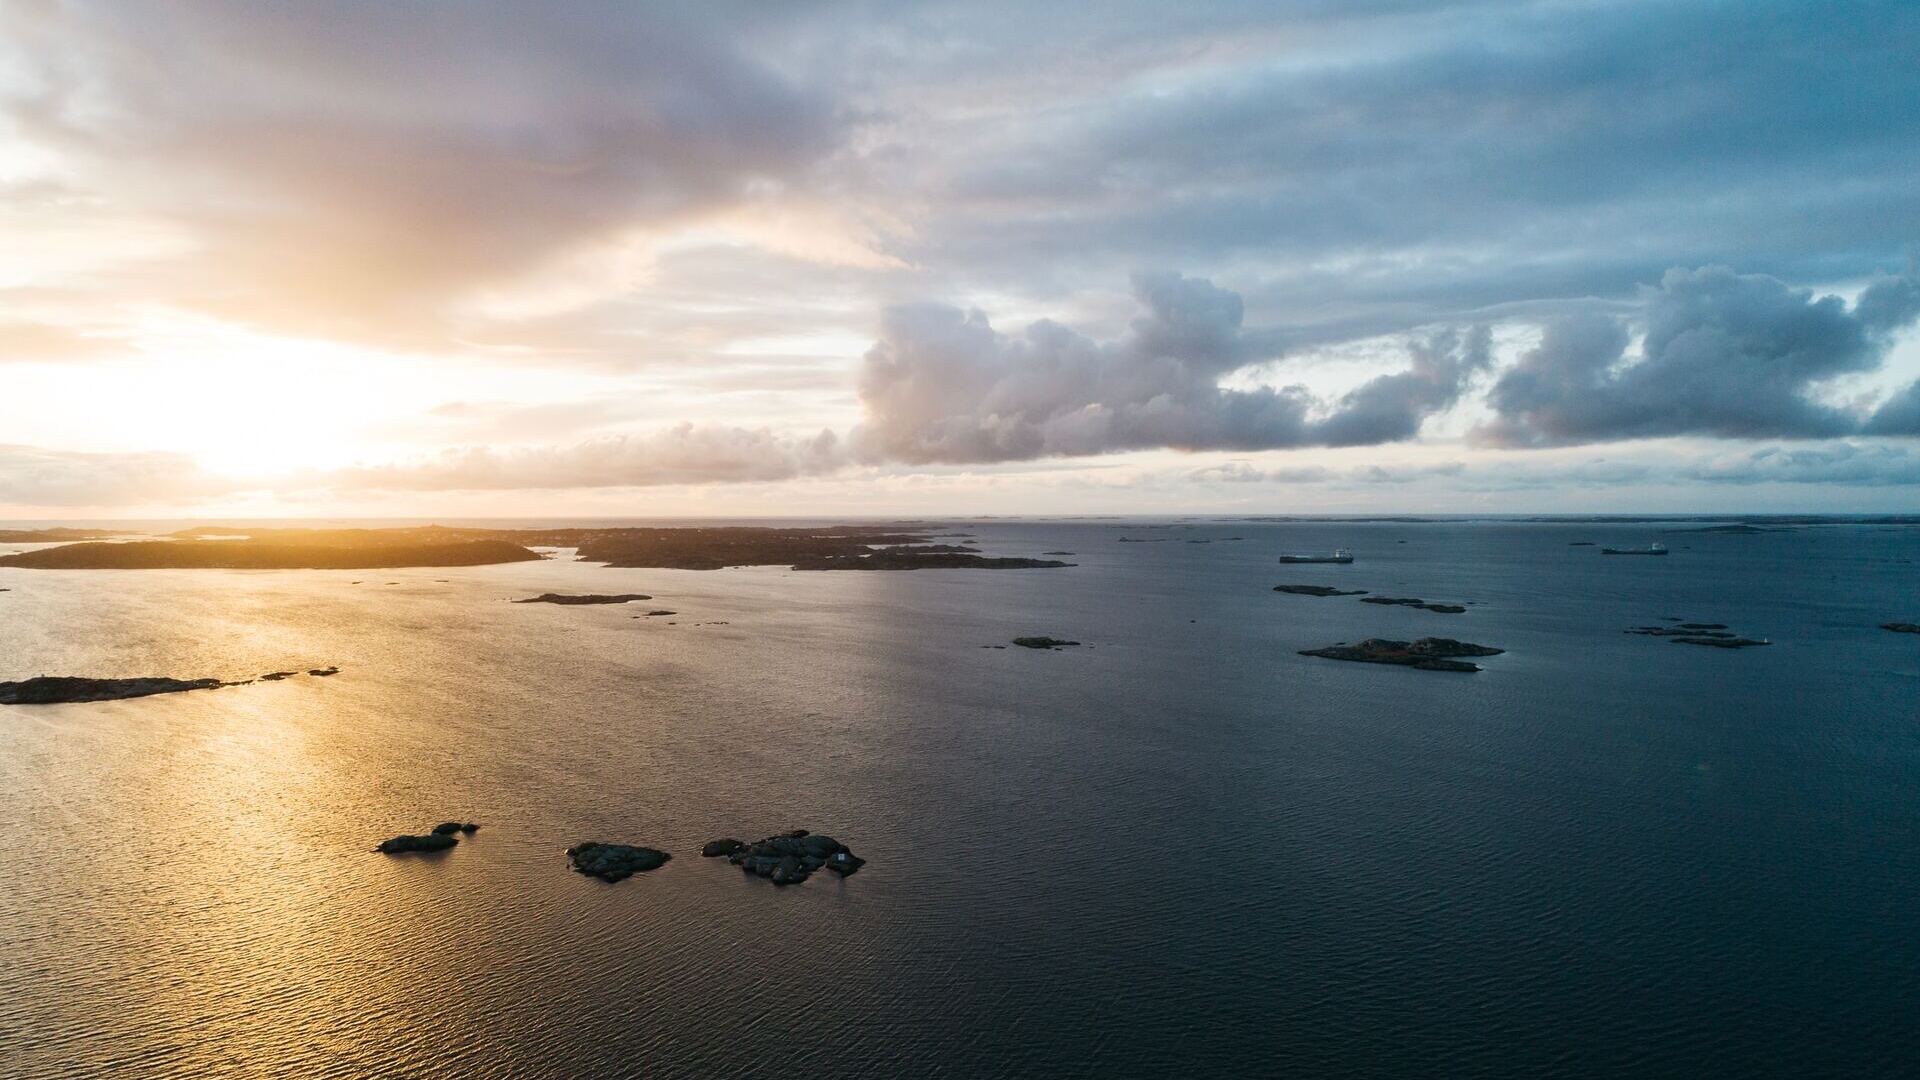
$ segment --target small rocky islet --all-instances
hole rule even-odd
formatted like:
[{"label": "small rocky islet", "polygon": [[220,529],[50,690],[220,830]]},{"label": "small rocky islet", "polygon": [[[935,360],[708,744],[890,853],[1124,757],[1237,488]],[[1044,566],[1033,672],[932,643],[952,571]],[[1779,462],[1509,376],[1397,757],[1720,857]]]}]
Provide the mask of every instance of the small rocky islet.
[{"label": "small rocky islet", "polygon": [[749,844],[733,838],[717,839],[704,845],[701,854],[709,858],[723,857],[746,872],[766,879],[777,885],[799,884],[824,867],[844,877],[856,872],[866,863],[845,845],[830,836],[796,829]]},{"label": "small rocky islet", "polygon": [[668,862],[672,857],[670,853],[649,847],[591,841],[581,843],[568,848],[566,852],[574,872],[596,877],[610,883],[619,881],[638,873],[654,870]]},{"label": "small rocky islet", "polygon": [[1373,596],[1363,597],[1360,602],[1379,605],[1404,606],[1439,613],[1453,614],[1464,613],[1467,609],[1462,605],[1427,601],[1417,598],[1396,598]]},{"label": "small rocky islet", "polygon": [[1747,638],[1732,632],[1722,623],[1689,622],[1676,621],[1672,626],[1640,626],[1627,629],[1626,634],[1666,638],[1674,643],[1731,649],[1770,645],[1770,640]]},{"label": "small rocky islet", "polygon": [[538,596],[510,601],[516,604],[530,604],[539,603],[570,606],[589,605],[605,605],[622,604],[653,599],[649,594],[575,594],[543,593]]},{"label": "small rocky islet", "polygon": [[1273,586],[1273,591],[1289,594],[1322,597],[1357,595],[1363,594],[1368,590],[1345,590],[1330,586],[1306,584],[1285,584]]},{"label": "small rocky islet", "polygon": [[1037,635],[1012,638],[1012,644],[1025,648],[1041,650],[1056,650],[1067,647],[1081,645],[1078,641],[1069,640]]},{"label": "small rocky islet", "polygon": [[470,836],[479,829],[479,825],[471,822],[448,821],[436,825],[424,834],[401,834],[380,842],[373,850],[377,853],[386,854],[427,853],[449,850],[458,844],[460,835]]},{"label": "small rocky islet", "polygon": [[1420,670],[1455,672],[1478,672],[1481,666],[1457,658],[1464,657],[1484,657],[1502,654],[1502,649],[1445,638],[1424,638],[1411,642],[1388,639],[1371,638],[1352,645],[1341,643],[1317,649],[1300,650],[1300,655],[1356,662],[1413,667]]}]

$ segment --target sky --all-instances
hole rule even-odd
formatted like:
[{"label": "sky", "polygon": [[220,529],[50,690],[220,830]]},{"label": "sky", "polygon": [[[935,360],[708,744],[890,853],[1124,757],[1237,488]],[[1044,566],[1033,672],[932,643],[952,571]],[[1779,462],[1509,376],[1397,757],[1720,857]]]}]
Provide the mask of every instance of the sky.
[{"label": "sky", "polygon": [[99,518],[1427,512],[1920,512],[1920,6],[1912,3],[1462,2],[669,4],[175,0],[150,4],[0,0],[0,518]]}]

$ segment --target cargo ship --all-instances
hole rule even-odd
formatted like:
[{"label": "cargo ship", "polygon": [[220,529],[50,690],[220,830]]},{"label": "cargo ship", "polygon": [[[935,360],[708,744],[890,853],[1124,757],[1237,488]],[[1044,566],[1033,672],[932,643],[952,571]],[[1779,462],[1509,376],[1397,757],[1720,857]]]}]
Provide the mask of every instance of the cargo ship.
[{"label": "cargo ship", "polygon": [[1345,564],[1354,562],[1354,557],[1351,551],[1341,547],[1329,553],[1312,553],[1284,554],[1280,556],[1278,561],[1283,564],[1318,563],[1336,563]]}]

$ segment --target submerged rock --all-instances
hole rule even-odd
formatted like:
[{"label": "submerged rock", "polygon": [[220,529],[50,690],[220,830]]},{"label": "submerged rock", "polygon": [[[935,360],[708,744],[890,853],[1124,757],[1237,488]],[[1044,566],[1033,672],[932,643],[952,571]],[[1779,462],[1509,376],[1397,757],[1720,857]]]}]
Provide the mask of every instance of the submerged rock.
[{"label": "submerged rock", "polygon": [[1301,655],[1357,662],[1407,666],[1422,670],[1460,672],[1476,672],[1482,669],[1477,665],[1454,658],[1461,657],[1482,657],[1502,654],[1505,650],[1446,638],[1423,638],[1413,642],[1374,638],[1365,640],[1355,645],[1339,644],[1318,649],[1300,650]]},{"label": "submerged rock", "polygon": [[1322,597],[1364,594],[1367,590],[1344,590],[1334,587],[1321,585],[1293,584],[1275,586],[1273,591],[1290,594]]},{"label": "submerged rock", "polygon": [[1920,624],[1901,622],[1890,622],[1881,624],[1881,629],[1899,633],[1905,633],[1920,634]]},{"label": "submerged rock", "polygon": [[582,605],[619,604],[652,599],[648,594],[583,594],[577,595],[569,594],[545,593],[535,597],[513,600],[516,604],[544,603],[562,605]]},{"label": "submerged rock", "polygon": [[403,834],[381,842],[374,850],[379,853],[389,854],[444,851],[457,845],[459,837],[435,831],[420,835]]},{"label": "submerged rock", "polygon": [[259,676],[260,681],[278,681],[293,677],[298,673],[294,671],[276,671]]},{"label": "submerged rock", "polygon": [[596,842],[586,842],[566,849],[572,868],[579,873],[598,877],[607,882],[616,882],[639,872],[652,871],[670,860],[671,854],[653,848]]},{"label": "submerged rock", "polygon": [[1012,644],[1027,648],[1053,650],[1070,646],[1076,646],[1082,644],[1076,641],[1055,638],[1048,636],[1026,636],[1012,639]]},{"label": "submerged rock", "polygon": [[798,829],[746,845],[734,840],[713,841],[703,850],[703,854],[723,854],[713,850],[717,845],[739,845],[724,853],[732,864],[740,866],[744,872],[764,878],[777,885],[798,884],[822,868],[832,870],[844,877],[855,872],[866,863],[833,837]]},{"label": "submerged rock", "polygon": [[1709,646],[1729,649],[1769,645],[1770,641],[1763,639],[1751,639],[1724,634],[1712,634],[1714,635],[1673,637],[1669,639],[1674,643]]},{"label": "submerged rock", "polygon": [[195,679],[187,680],[159,677],[110,679],[40,676],[22,681],[0,683],[0,704],[20,705],[107,701],[170,693],[217,688],[233,684],[216,679]]},{"label": "submerged rock", "polygon": [[721,857],[728,856],[747,847],[742,841],[732,838],[724,838],[711,841],[704,845],[701,852],[703,857]]}]

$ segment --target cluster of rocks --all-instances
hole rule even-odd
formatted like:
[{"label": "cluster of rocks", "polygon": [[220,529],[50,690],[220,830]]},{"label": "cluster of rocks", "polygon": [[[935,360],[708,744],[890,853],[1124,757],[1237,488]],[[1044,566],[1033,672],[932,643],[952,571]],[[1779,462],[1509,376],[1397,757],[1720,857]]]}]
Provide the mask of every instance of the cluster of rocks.
[{"label": "cluster of rocks", "polygon": [[1644,626],[1629,628],[1625,633],[1644,636],[1664,637],[1676,643],[1731,649],[1767,645],[1771,643],[1767,640],[1746,638],[1728,630],[1726,624],[1717,623],[1677,622],[1669,626]]},{"label": "cluster of rocks", "polygon": [[855,873],[865,862],[846,846],[830,836],[810,833],[804,829],[796,829],[749,844],[732,838],[714,840],[703,846],[702,855],[710,858],[723,857],[746,872],[769,880],[776,885],[798,884],[823,867],[843,876]]},{"label": "cluster of rocks", "polygon": [[402,834],[381,842],[373,850],[378,853],[394,854],[444,851],[457,845],[460,835],[471,835],[479,829],[479,825],[471,822],[455,822],[451,821],[438,824],[425,834]]},{"label": "cluster of rocks", "polygon": [[1410,607],[1438,613],[1464,613],[1466,609],[1463,605],[1434,602],[1428,602],[1418,598],[1396,598],[1369,596],[1362,599],[1362,603]]},{"label": "cluster of rocks", "polygon": [[641,594],[567,594],[545,593],[535,597],[513,600],[513,604],[542,603],[561,605],[588,605],[619,604],[652,599],[651,595]]},{"label": "cluster of rocks", "polygon": [[1374,638],[1352,645],[1341,643],[1318,649],[1300,650],[1301,655],[1348,661],[1413,667],[1420,670],[1458,672],[1476,672],[1481,670],[1480,666],[1455,658],[1462,657],[1483,657],[1501,654],[1505,650],[1446,638],[1423,638],[1413,642]]},{"label": "cluster of rocks", "polygon": [[671,854],[654,848],[597,842],[586,842],[568,848],[566,853],[575,872],[597,877],[606,882],[617,882],[638,872],[652,871],[671,859]]}]

